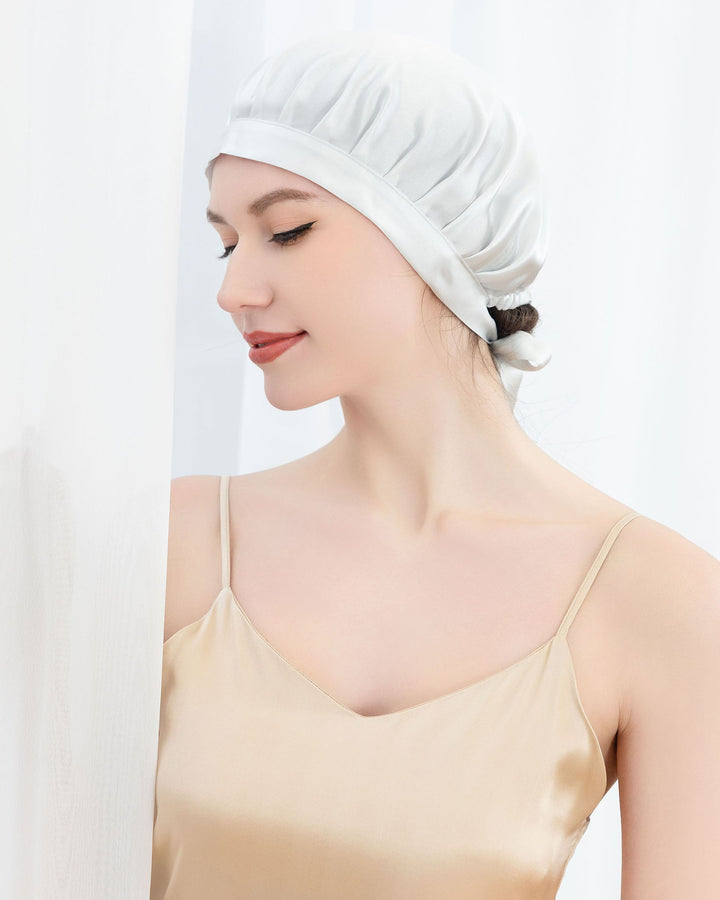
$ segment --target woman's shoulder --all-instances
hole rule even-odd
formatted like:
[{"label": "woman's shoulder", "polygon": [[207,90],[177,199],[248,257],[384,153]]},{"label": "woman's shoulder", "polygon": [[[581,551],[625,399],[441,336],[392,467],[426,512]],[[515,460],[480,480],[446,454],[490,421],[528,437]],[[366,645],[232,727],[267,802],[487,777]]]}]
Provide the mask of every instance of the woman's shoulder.
[{"label": "woman's shoulder", "polygon": [[621,633],[626,635],[628,641],[641,642],[652,633],[670,632],[680,616],[687,623],[699,623],[710,614],[720,612],[720,561],[710,553],[674,529],[641,513],[624,527],[617,552],[612,553],[605,564],[611,575],[609,581],[617,598],[617,610]]},{"label": "woman's shoulder", "polygon": [[700,592],[720,586],[720,560],[676,530],[641,513],[628,524],[624,549],[617,558],[625,576],[623,581],[628,592],[637,598],[635,614],[648,614],[650,605],[660,614],[667,607],[668,614],[679,605],[693,604],[693,596]]},{"label": "woman's shoulder", "polygon": [[168,528],[167,567],[164,624],[164,642],[183,627],[200,618],[209,608],[208,592],[212,592],[212,562],[218,557],[219,523],[217,498],[213,514],[213,498],[218,496],[219,477],[204,475],[188,475],[171,479]]},{"label": "woman's shoulder", "polygon": [[641,515],[628,524],[622,548],[608,563],[614,576],[611,581],[613,588],[608,597],[616,624],[617,652],[621,665],[623,705],[621,728],[626,727],[633,714],[633,707],[641,703],[644,692],[653,693],[670,678],[681,679],[695,666],[703,655],[709,660],[720,644],[720,561],[710,553],[677,531],[647,516]]},{"label": "woman's shoulder", "polygon": [[[208,610],[222,588],[222,553],[220,535],[220,475],[193,474],[172,478],[170,486],[164,641],[185,626],[201,618]],[[269,499],[275,486],[289,483],[281,466],[276,469],[233,475],[230,479],[231,505],[243,502],[243,493],[260,492]]]}]

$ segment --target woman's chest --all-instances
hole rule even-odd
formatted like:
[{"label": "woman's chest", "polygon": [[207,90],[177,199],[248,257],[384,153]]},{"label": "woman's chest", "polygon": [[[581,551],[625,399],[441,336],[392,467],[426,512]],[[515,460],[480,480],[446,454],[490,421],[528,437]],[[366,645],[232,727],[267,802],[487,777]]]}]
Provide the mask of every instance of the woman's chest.
[{"label": "woman's chest", "polygon": [[[601,529],[551,526],[532,529],[532,538],[507,528],[485,533],[456,529],[415,544],[388,541],[350,524],[302,526],[291,518],[272,531],[272,542],[263,539],[263,528],[233,534],[231,566],[233,593],[255,629],[288,663],[342,705],[363,716],[375,716],[413,707],[487,679],[524,659],[554,635],[604,536]],[[601,612],[604,584],[595,583],[593,602],[574,624],[568,636],[580,699],[601,747],[614,782],[614,739],[617,728],[617,698],[609,688],[609,663],[592,621]]]}]

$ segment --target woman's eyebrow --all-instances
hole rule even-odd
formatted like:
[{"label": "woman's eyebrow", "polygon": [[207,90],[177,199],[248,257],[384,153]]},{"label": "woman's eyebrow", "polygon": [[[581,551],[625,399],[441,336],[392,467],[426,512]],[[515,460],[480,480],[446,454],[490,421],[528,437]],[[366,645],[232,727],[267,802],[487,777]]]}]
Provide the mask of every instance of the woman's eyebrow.
[{"label": "woman's eyebrow", "polygon": [[[255,199],[248,207],[248,213],[256,217],[262,214],[267,208],[276,203],[285,200],[295,200],[299,201],[316,200],[320,199],[319,195],[314,193],[290,188],[281,188],[269,192]],[[209,208],[206,211],[208,221],[226,225],[230,224],[221,216]]]}]

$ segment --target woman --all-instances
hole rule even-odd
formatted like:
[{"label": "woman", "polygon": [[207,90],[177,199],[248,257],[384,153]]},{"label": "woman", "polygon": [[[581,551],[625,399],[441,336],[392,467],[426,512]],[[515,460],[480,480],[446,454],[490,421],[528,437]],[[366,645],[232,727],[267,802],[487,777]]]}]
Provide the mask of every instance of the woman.
[{"label": "woman", "polygon": [[540,179],[523,126],[465,61],[423,42],[396,36],[344,32],[303,42],[266,61],[239,87],[219,152],[209,164],[209,215],[229,260],[217,300],[246,338],[272,406],[291,411],[339,396],[345,425],[328,445],[287,465],[231,478],[196,476],[173,480],[151,897],[156,898],[413,898],[554,898],[569,859],[604,793],[619,780],[623,833],[622,900],[717,897],[720,870],[712,849],[720,844],[719,713],[720,562],[687,540],[591,486],[554,461],[529,439],[512,415],[521,373],[547,364],[549,349],[531,333],[538,319],[527,292],[544,259],[545,220]]}]

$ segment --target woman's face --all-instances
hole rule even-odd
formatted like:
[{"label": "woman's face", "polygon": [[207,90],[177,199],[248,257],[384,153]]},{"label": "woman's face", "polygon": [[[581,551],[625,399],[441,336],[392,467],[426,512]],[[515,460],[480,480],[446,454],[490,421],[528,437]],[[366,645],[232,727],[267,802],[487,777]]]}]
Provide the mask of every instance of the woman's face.
[{"label": "woman's face", "polygon": [[[214,163],[208,209],[226,221],[213,223],[225,248],[231,247],[217,303],[228,312],[242,334],[257,331],[287,333],[306,332],[300,340],[271,361],[257,363],[264,373],[266,397],[279,409],[305,408],[339,395],[358,395],[396,375],[407,380],[428,355],[433,330],[422,323],[420,299],[425,284],[386,236],[360,212],[311,181],[280,168],[257,161],[221,154]],[[286,198],[274,203],[264,196],[286,188],[313,195],[307,199]],[[428,288],[425,301],[425,319],[431,303],[440,303]],[[282,235],[300,228],[296,235]]]}]

